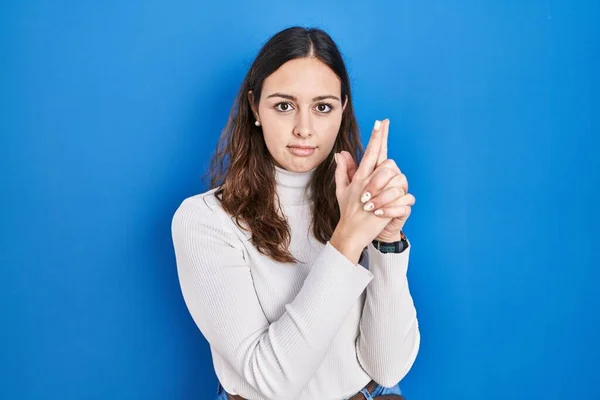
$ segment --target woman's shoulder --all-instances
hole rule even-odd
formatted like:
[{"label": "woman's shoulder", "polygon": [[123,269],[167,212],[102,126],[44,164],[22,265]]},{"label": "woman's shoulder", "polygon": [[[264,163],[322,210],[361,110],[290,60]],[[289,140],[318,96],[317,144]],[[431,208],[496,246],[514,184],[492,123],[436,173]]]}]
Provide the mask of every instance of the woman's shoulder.
[{"label": "woman's shoulder", "polygon": [[228,233],[234,233],[243,240],[249,240],[248,233],[240,230],[236,228],[235,224],[231,222],[232,218],[223,208],[215,193],[219,188],[213,188],[205,192],[193,195],[182,200],[174,213],[172,220],[172,229],[176,230],[180,228],[185,229],[191,225],[200,226],[212,232],[225,231]]},{"label": "woman's shoulder", "polygon": [[218,188],[214,188],[201,193],[195,194],[185,198],[180,202],[173,215],[173,221],[184,219],[201,220],[205,220],[202,222],[217,222],[216,214],[224,212],[215,194]]},{"label": "woman's shoulder", "polygon": [[175,211],[175,215],[185,212],[204,213],[211,213],[222,209],[215,193],[219,188],[214,188],[201,193],[195,194],[183,199]]}]

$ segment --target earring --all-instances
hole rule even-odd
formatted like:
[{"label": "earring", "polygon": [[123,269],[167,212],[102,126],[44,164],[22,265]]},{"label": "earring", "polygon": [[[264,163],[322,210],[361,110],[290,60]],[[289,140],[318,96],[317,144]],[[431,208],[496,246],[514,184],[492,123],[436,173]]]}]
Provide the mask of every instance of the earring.
[{"label": "earring", "polygon": [[260,126],[260,122],[257,120],[256,119],[255,124],[256,126]]}]

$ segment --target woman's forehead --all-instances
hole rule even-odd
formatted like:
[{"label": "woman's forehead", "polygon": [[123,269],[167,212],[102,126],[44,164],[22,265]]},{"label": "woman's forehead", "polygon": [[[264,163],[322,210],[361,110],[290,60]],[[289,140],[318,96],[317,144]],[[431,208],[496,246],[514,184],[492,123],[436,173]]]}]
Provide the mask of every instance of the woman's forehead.
[{"label": "woman's forehead", "polygon": [[296,97],[300,101],[309,101],[318,96],[332,95],[339,98],[341,89],[341,84],[339,79],[335,73],[326,65],[317,59],[311,58],[303,58],[288,61],[268,77],[263,84],[263,93],[265,98],[270,95],[277,92],[282,93]]}]

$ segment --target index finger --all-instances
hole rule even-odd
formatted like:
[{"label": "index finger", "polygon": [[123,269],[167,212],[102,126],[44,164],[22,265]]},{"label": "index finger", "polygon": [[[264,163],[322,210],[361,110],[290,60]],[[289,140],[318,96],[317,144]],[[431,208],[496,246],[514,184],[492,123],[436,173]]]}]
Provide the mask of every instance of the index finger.
[{"label": "index finger", "polygon": [[369,142],[361,161],[355,173],[355,177],[359,177],[361,179],[367,178],[375,168],[380,151],[382,139],[381,122],[376,120],[371,134]]},{"label": "index finger", "polygon": [[381,147],[380,150],[376,165],[378,166],[384,161],[387,159],[388,140],[388,136],[390,121],[389,119],[385,119],[382,123],[381,127],[382,135]]}]

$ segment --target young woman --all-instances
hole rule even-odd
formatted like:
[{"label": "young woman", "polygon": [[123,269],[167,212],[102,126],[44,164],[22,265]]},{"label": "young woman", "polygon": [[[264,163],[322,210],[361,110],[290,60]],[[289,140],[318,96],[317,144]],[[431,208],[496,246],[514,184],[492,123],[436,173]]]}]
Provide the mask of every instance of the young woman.
[{"label": "young woman", "polygon": [[420,340],[417,317],[407,280],[410,245],[402,231],[416,198],[409,193],[406,177],[387,155],[388,120],[376,121],[366,151],[362,147],[353,108],[348,75],[338,48],[329,35],[322,30],[291,27],[276,34],[263,46],[245,77],[212,161],[210,190],[184,199],[172,220],[172,234],[181,289],[190,314],[209,343],[219,384],[217,399],[401,399],[399,381],[407,374],[417,356]]}]

